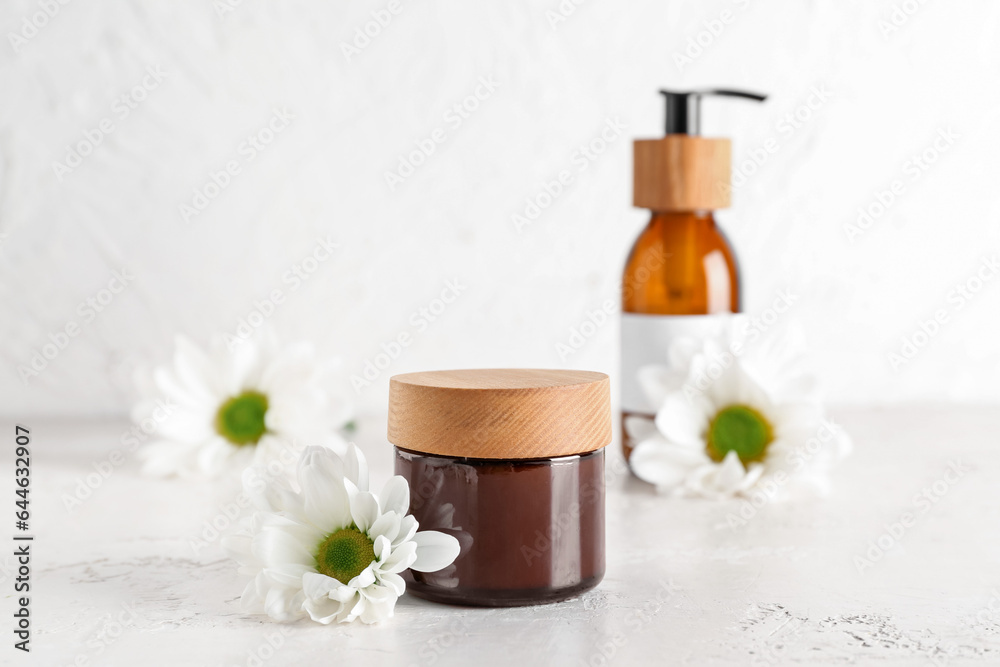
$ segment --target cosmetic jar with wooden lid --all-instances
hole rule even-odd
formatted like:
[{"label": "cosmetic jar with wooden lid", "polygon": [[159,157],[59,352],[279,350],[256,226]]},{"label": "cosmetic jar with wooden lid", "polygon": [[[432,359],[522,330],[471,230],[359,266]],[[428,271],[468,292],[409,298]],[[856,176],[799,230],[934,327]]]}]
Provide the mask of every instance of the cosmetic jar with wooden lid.
[{"label": "cosmetic jar with wooden lid", "polygon": [[390,381],[388,439],[395,447],[395,471],[410,483],[410,510],[423,530],[437,530],[456,536],[462,549],[453,565],[434,573],[411,572],[407,581],[408,591],[429,600],[460,605],[513,606],[555,602],[593,588],[601,581],[605,569],[604,448],[611,440],[609,376],[597,372],[556,370],[496,369],[423,372],[393,376]]}]

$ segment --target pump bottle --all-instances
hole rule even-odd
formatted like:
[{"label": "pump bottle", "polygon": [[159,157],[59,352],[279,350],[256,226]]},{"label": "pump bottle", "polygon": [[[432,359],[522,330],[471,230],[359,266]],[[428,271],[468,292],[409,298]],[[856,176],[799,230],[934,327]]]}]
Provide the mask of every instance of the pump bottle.
[{"label": "pump bottle", "polygon": [[671,343],[681,336],[710,336],[722,332],[727,317],[740,311],[740,278],[735,254],[715,221],[714,211],[730,206],[731,144],[728,139],[700,137],[700,102],[704,96],[727,96],[763,101],[765,96],[737,90],[663,91],[666,101],[666,136],[660,139],[634,141],[634,206],[651,210],[650,221],[637,239],[626,261],[622,284],[621,359],[621,405],[623,449],[627,460],[638,441],[637,435],[648,430],[658,408],[644,391],[639,380],[640,369],[653,365],[668,367]]}]

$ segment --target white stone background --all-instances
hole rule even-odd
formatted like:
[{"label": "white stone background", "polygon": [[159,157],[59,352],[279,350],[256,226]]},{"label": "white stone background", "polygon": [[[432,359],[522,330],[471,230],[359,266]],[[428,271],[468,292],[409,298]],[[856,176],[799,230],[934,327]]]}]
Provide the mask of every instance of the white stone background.
[{"label": "white stone background", "polygon": [[[617,373],[617,324],[607,323],[574,356],[561,360],[555,347],[607,299],[616,300],[621,266],[648,213],[631,208],[631,138],[659,136],[663,113],[659,87],[739,86],[772,94],[766,105],[724,101],[706,104],[706,134],[732,136],[737,165],[773,136],[781,146],[735,193],[735,206],[718,215],[742,262],[746,309],[758,313],[784,288],[799,296],[795,308],[831,401],[843,404],[947,401],[986,402],[1000,400],[1000,280],[993,280],[959,311],[948,294],[1000,248],[996,155],[1000,146],[1000,6],[992,2],[812,1],[584,2],[554,28],[549,21],[559,2],[401,2],[401,12],[350,62],[340,48],[388,2],[244,1],[222,16],[213,2],[69,2],[17,49],[10,40],[45,2],[6,0],[0,7],[0,231],[0,412],[11,415],[114,415],[128,410],[134,367],[166,358],[177,332],[203,342],[215,332],[232,332],[260,298],[279,287],[287,298],[269,321],[283,338],[311,338],[326,353],[342,356],[346,374],[356,373],[400,332],[416,332],[409,317],[456,278],[468,289],[357,398],[362,413],[384,410],[388,375],[420,369],[479,366],[577,367]],[[511,220],[609,119],[621,119],[628,128],[532,225],[517,233]],[[188,225],[178,212],[270,117],[274,108],[290,110],[295,120]],[[447,137],[431,157],[392,192],[383,174],[439,126]],[[950,319],[912,361],[894,371],[887,356],[940,308]],[[298,290],[281,277],[322,235],[342,245]],[[896,178],[906,188],[880,219],[852,243],[843,229]],[[83,330],[27,384],[17,371],[71,320]],[[52,167],[106,117],[115,129],[61,182]],[[84,323],[77,305],[100,292],[121,266],[135,279],[93,322]],[[479,77],[492,77],[500,86],[456,129],[443,120],[448,109],[475,91]],[[168,75],[127,118],[118,118],[113,104],[157,65]],[[907,175],[905,164],[948,128],[959,138],[918,180]],[[833,93],[789,136],[777,124],[805,104],[815,86]],[[682,68],[674,58],[700,33],[709,46]],[[708,40],[706,31],[725,11],[733,19]],[[895,9],[898,27],[885,34]]]}]

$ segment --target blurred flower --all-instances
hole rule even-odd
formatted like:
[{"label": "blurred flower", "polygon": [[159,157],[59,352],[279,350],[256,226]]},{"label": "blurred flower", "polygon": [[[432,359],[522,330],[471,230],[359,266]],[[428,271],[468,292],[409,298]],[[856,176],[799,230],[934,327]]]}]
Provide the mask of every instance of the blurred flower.
[{"label": "blurred flower", "polygon": [[[157,475],[197,475],[216,476],[227,470],[241,470],[251,464],[263,465],[277,460],[286,468],[294,465],[305,442],[323,445],[342,452],[347,445],[335,430],[345,425],[351,415],[351,404],[325,387],[332,366],[318,362],[312,344],[300,343],[280,349],[272,335],[263,335],[257,340],[247,340],[230,350],[221,336],[214,339],[208,353],[181,336],[177,338],[173,362],[153,370],[149,398],[139,403],[132,413],[136,424],[156,423],[152,441],[140,451],[146,473]],[[163,401],[172,407],[169,416],[163,417]]]},{"label": "blurred flower", "polygon": [[298,466],[299,493],[294,491],[283,481],[262,484],[252,468],[244,472],[244,489],[254,502],[255,512],[245,519],[240,531],[224,540],[224,547],[241,565],[239,572],[253,577],[240,599],[245,610],[265,613],[277,621],[295,620],[307,616],[320,623],[350,622],[357,618],[368,624],[392,617],[396,601],[406,588],[400,573],[408,568],[426,572],[437,571],[450,565],[460,552],[457,539],[435,531],[419,531],[415,517],[406,514],[409,506],[409,488],[404,478],[392,476],[378,497],[368,491],[368,467],[362,453],[351,443],[343,459],[325,448],[307,447]]},{"label": "blurred flower", "polygon": [[751,345],[740,335],[742,318],[734,318],[732,325],[720,339],[679,339],[671,346],[669,365],[640,368],[640,380],[647,394],[660,406],[654,421],[630,417],[626,424],[629,434],[638,441],[629,461],[637,477],[656,485],[659,491],[679,495],[721,498],[748,494],[765,480],[770,480],[777,495],[786,497],[799,490],[826,492],[829,466],[850,451],[850,440],[842,429],[827,420],[817,395],[815,378],[804,369],[802,337],[793,330],[768,335]]}]

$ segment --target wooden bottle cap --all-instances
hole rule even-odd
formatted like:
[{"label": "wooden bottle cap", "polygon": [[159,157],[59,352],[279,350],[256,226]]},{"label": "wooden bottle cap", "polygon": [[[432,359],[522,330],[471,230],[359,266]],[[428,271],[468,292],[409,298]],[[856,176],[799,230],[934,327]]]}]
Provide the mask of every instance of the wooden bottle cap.
[{"label": "wooden bottle cap", "polygon": [[608,376],[597,372],[565,370],[493,369],[420,372],[394,376],[390,380],[388,440],[402,449],[443,456],[488,459],[528,459],[558,457],[590,452],[606,446],[611,440],[610,383]]},{"label": "wooden bottle cap", "polygon": [[633,198],[634,206],[660,211],[713,210],[730,207],[731,181],[731,142],[727,139],[673,134],[657,140],[638,140],[634,142],[634,185]]}]

